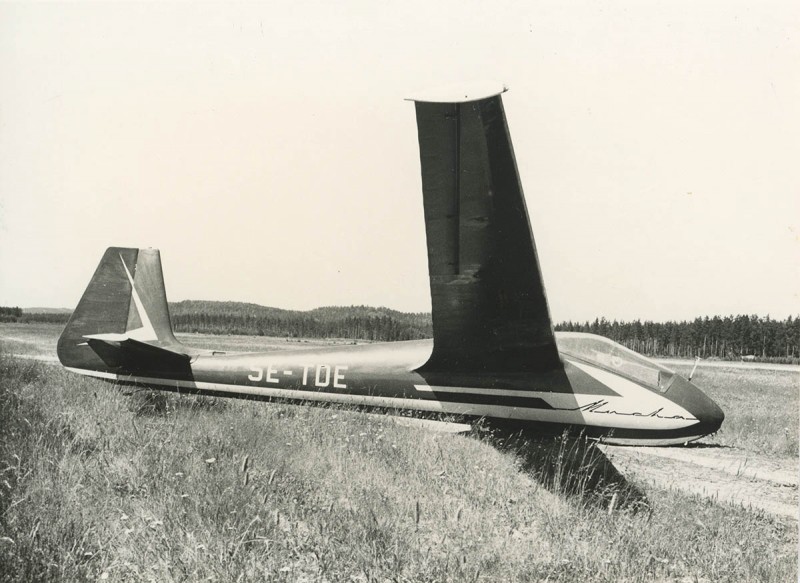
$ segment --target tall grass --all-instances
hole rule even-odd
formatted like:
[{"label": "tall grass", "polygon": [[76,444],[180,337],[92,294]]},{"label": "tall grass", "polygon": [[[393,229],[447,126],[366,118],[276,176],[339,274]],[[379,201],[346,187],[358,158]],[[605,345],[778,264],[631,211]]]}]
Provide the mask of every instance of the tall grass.
[{"label": "tall grass", "polygon": [[[568,477],[592,470],[592,451],[571,442],[539,443],[539,455],[521,439],[476,438],[422,432],[351,411],[135,392],[33,363],[2,356],[0,364],[0,581],[158,580],[283,581],[646,581],[658,580],[783,581],[796,579],[797,525],[673,492],[646,490],[648,506],[617,504],[609,509],[609,501],[624,488],[613,476],[575,482]],[[536,461],[550,454],[552,464]]]},{"label": "tall grass", "polygon": [[[798,422],[798,410],[800,406],[800,373],[792,370],[762,370],[727,368],[707,368],[699,367],[692,381],[717,402],[727,415],[721,429],[712,441],[721,445],[731,446],[762,454],[795,457],[800,454],[800,426]],[[675,367],[681,374],[687,374],[692,367],[679,365]]]},{"label": "tall grass", "polygon": [[500,451],[516,456],[519,467],[551,492],[563,497],[568,497],[588,508],[607,509],[609,513],[623,509],[634,512],[650,510],[649,503],[644,492],[625,478],[598,447],[596,442],[582,435],[575,437],[566,432],[560,436],[539,436],[532,431],[508,434],[500,430],[494,430],[489,442]]}]

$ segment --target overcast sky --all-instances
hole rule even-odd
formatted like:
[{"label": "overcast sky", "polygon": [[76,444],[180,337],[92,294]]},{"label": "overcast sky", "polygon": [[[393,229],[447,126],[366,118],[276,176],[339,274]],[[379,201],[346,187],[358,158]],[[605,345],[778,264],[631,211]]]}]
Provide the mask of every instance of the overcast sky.
[{"label": "overcast sky", "polygon": [[239,300],[286,308],[365,304],[417,311],[430,309],[414,105],[402,99],[428,87],[490,79],[508,84],[504,100],[554,320],[606,318],[681,319],[702,315],[750,313],[780,317],[800,313],[800,6],[797,2],[697,1],[378,2],[348,1],[265,5],[127,4],[0,4],[0,305],[75,307],[106,246],[160,247],[169,299]]}]

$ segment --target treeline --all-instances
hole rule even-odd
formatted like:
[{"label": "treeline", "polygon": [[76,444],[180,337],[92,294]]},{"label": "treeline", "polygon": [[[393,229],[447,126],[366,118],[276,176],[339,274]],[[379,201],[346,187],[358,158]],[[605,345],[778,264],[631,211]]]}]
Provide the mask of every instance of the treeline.
[{"label": "treeline", "polygon": [[[175,332],[277,336],[281,337],[342,338],[381,341],[410,340],[433,337],[430,313],[405,313],[390,309],[363,306],[325,307],[307,311],[284,310],[248,303],[186,300],[169,304]],[[800,360],[800,318],[791,316],[785,320],[774,320],[769,317],[739,315],[735,316],[695,318],[691,321],[652,322],[639,320],[627,322],[609,321],[602,317],[591,322],[563,322],[556,325],[555,330],[585,332],[602,335],[645,355],[658,357],[739,359],[793,362]],[[0,322],[31,322],[66,323],[70,316],[69,312],[55,311],[27,312],[17,307],[0,307]]]},{"label": "treeline", "polygon": [[603,318],[583,323],[569,321],[558,324],[555,330],[585,332],[602,335],[645,355],[663,357],[705,358],[761,360],[793,362],[800,358],[800,318],[789,317],[785,320],[774,320],[768,317],[738,315],[734,316],[697,318],[691,321],[657,323],[648,321],[610,322]]},{"label": "treeline", "polygon": [[19,320],[23,313],[22,309],[18,307],[0,307],[0,322],[15,322]]},{"label": "treeline", "polygon": [[18,322],[22,323],[37,322],[59,324],[66,324],[72,312],[63,312],[59,311],[47,312],[27,312],[21,308],[17,307],[0,307],[0,323],[4,322],[9,323]]},{"label": "treeline", "polygon": [[170,304],[171,319],[176,332],[192,332],[218,334],[234,334],[297,337],[332,338],[345,338],[378,341],[394,341],[432,337],[430,315],[426,313],[406,313],[384,308],[376,308],[364,306],[336,307],[324,307],[306,311],[285,310],[246,303],[235,302],[183,301]]}]

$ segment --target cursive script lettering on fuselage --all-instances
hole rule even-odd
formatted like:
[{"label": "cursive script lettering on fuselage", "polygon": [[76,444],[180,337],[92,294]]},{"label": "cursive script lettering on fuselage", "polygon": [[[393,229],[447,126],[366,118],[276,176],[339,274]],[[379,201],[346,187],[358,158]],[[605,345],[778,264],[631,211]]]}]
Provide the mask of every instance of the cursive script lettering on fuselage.
[{"label": "cursive script lettering on fuselage", "polygon": [[678,420],[696,421],[697,419],[693,417],[687,417],[680,415],[662,415],[663,408],[658,408],[650,413],[634,412],[622,412],[606,408],[610,403],[606,400],[598,400],[598,401],[573,408],[565,408],[560,410],[588,412],[602,414],[618,415],[623,416],[646,417],[653,417],[661,419]]}]

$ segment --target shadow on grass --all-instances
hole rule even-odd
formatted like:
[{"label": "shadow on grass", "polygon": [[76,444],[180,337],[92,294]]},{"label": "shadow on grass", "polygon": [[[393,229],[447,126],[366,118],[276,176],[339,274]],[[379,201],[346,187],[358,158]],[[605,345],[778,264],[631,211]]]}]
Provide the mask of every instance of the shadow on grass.
[{"label": "shadow on grass", "polygon": [[622,510],[635,512],[649,511],[650,507],[644,492],[628,481],[598,447],[595,441],[583,435],[576,436],[565,433],[557,436],[545,436],[522,430],[513,431],[495,428],[489,433],[488,442],[503,453],[511,453],[519,459],[524,470],[551,492],[577,499],[585,506],[605,509],[609,511]]}]

